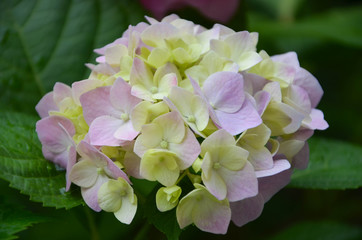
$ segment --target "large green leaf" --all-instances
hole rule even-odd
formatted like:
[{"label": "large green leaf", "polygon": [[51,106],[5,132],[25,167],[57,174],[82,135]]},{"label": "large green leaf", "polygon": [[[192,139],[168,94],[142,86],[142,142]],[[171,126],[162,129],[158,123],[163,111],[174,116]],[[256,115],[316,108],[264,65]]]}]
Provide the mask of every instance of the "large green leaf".
[{"label": "large green leaf", "polygon": [[288,186],[296,187],[318,189],[341,189],[358,188],[362,186],[362,147],[340,141],[321,138],[313,138],[310,140],[310,160],[308,168],[304,170],[295,172],[292,177],[292,183]]},{"label": "large green leaf", "polygon": [[94,48],[99,48],[121,36],[122,32],[131,24],[136,24],[143,19],[143,14],[138,5],[138,1],[124,0],[1,0],[0,6],[0,107],[20,111],[33,112],[35,105],[46,92],[51,91],[55,82],[63,82],[67,84],[81,80],[86,77],[89,70],[83,65],[88,62],[94,62],[95,56],[92,52]]},{"label": "large green leaf", "polygon": [[362,238],[362,230],[360,227],[331,221],[320,221],[316,222],[304,222],[298,223],[288,228],[280,233],[274,236],[271,240],[291,240],[289,239],[298,240],[308,240],[312,239],[325,240],[357,240]]},{"label": "large green leaf", "polygon": [[10,186],[19,190],[23,193],[29,195],[31,200],[38,202],[43,202],[43,206],[50,206],[58,208],[71,208],[84,203],[78,192],[73,193],[69,192],[65,192],[65,176],[64,171],[57,170],[54,164],[44,159],[42,155],[41,146],[36,134],[35,129],[36,118],[28,115],[17,113],[1,113],[0,118],[0,177],[10,182]]},{"label": "large green leaf", "polygon": [[45,221],[47,218],[37,215],[29,211],[24,209],[20,206],[18,204],[10,203],[1,198],[0,199],[0,240],[8,240],[18,238],[14,234],[21,231],[34,224]]},{"label": "large green leaf", "polygon": [[280,49],[286,51],[286,50],[303,51],[309,43],[334,42],[341,44],[358,48],[362,48],[362,25],[360,24],[362,21],[362,6],[356,6],[358,7],[346,8],[340,8],[331,10],[292,21],[279,21],[275,19],[268,18],[261,14],[254,12],[249,13],[248,17],[249,17],[250,30],[259,32],[261,42],[264,43],[270,47],[270,43],[274,43]]}]

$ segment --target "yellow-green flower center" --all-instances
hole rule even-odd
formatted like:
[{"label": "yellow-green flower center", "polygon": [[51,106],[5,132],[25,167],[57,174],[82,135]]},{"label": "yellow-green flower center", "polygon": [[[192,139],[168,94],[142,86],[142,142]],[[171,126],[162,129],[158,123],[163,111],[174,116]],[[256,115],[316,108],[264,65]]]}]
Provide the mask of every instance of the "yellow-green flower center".
[{"label": "yellow-green flower center", "polygon": [[215,162],[213,165],[213,168],[217,170],[217,168],[218,170],[221,166],[219,162]]},{"label": "yellow-green flower center", "polygon": [[160,144],[161,148],[162,148],[166,149],[168,146],[168,142],[167,142],[164,140],[162,140]]},{"label": "yellow-green flower center", "polygon": [[129,119],[129,115],[126,113],[122,113],[121,115],[121,119],[124,121],[128,121]]},{"label": "yellow-green flower center", "polygon": [[196,119],[193,115],[189,115],[191,116],[188,116],[187,121],[191,123],[193,123],[197,120]]}]

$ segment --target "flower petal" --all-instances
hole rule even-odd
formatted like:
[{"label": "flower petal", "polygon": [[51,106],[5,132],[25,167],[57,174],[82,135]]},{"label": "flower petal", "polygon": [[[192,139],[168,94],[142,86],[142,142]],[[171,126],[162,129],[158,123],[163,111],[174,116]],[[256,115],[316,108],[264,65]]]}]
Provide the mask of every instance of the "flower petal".
[{"label": "flower petal", "polygon": [[137,209],[137,198],[135,194],[134,196],[134,201],[136,202],[130,202],[127,198],[123,198],[121,207],[118,211],[114,212],[115,217],[121,222],[125,224],[130,224],[132,221],[136,213]]},{"label": "flower petal", "polygon": [[232,135],[236,135],[246,130],[257,126],[261,124],[262,120],[259,114],[256,110],[251,101],[247,98],[246,98],[240,110],[234,113],[227,113],[220,111],[216,110],[215,112],[218,119],[221,127],[227,131]]},{"label": "flower petal", "polygon": [[232,72],[218,72],[209,76],[205,81],[202,90],[206,97],[208,101],[213,107],[213,108],[223,112],[232,113],[238,111],[243,103],[245,96],[243,90],[243,78],[240,74]]},{"label": "flower petal", "polygon": [[131,86],[121,78],[118,78],[114,83],[110,91],[110,100],[112,104],[116,109],[120,110],[125,113],[130,114],[132,110],[136,105],[142,101],[142,100],[136,97],[131,94]]},{"label": "flower petal", "polygon": [[158,125],[162,127],[163,131],[163,136],[165,141],[175,143],[179,143],[184,139],[185,133],[185,126],[183,121],[179,113],[175,112],[170,112],[156,118],[153,122]]},{"label": "flower petal", "polygon": [[221,177],[223,178],[227,187],[227,197],[230,202],[237,201],[247,198],[255,196],[258,194],[258,182],[252,165],[247,161],[243,168],[239,171],[231,171],[225,168],[220,168],[219,172]]},{"label": "flower petal", "polygon": [[182,142],[177,144],[171,143],[169,143],[169,150],[177,154],[177,155],[180,160],[178,164],[181,170],[185,169],[191,166],[195,160],[196,160],[199,155],[201,151],[201,149],[200,145],[195,136],[190,129],[187,128],[185,136]]},{"label": "flower petal", "polygon": [[288,169],[279,173],[278,174],[266,177],[258,178],[259,186],[259,191],[262,195],[265,201],[265,202],[269,201],[271,197],[284,187],[290,182],[290,178],[293,171],[292,169]]},{"label": "flower petal", "polygon": [[276,160],[274,161],[274,165],[271,169],[255,171],[257,178],[265,177],[274,175],[279,173],[290,168],[291,166],[288,160],[282,159],[280,160]]},{"label": "flower petal", "polygon": [[86,159],[88,160],[82,160],[76,163],[73,167],[69,175],[70,180],[77,185],[84,188],[89,188],[93,186],[97,180],[98,176],[97,168],[96,164],[92,162],[93,161]]},{"label": "flower petal", "polygon": [[110,89],[112,89],[108,86],[106,87],[100,87],[90,91],[81,95],[80,100],[83,110],[84,118],[88,125],[90,126],[95,119],[101,116],[106,116],[120,117],[121,113],[119,110],[115,109],[110,100]]},{"label": "flower petal", "polygon": [[140,157],[142,157],[145,152],[149,149],[156,148],[158,148],[163,138],[163,132],[161,127],[157,124],[152,123],[150,124],[144,125],[142,128],[142,133],[138,137],[135,142],[134,148],[134,152]]},{"label": "flower petal", "polygon": [[235,145],[236,142],[235,141],[234,137],[231,135],[226,131],[222,129],[220,129],[209,136],[202,142],[201,147],[201,155],[203,156],[207,151],[211,151],[211,150],[220,146]]},{"label": "flower petal", "polygon": [[259,194],[253,197],[244,199],[240,201],[230,203],[230,207],[232,212],[232,214],[231,218],[235,225],[239,227],[243,226],[247,223],[256,219],[261,215],[264,205],[264,200],[261,194],[259,192]]},{"label": "flower petal", "polygon": [[45,118],[45,117],[49,116],[49,111],[55,111],[59,109],[57,105],[54,100],[53,92],[49,92],[41,98],[41,99],[38,103],[35,108],[41,118]]},{"label": "flower petal", "polygon": [[124,122],[122,120],[109,116],[101,116],[94,120],[90,126],[89,131],[89,135],[91,144],[93,145],[100,146],[104,145],[109,146],[119,146],[125,143],[124,142],[124,141],[116,138],[114,135],[115,133]]},{"label": "flower petal", "polygon": [[103,175],[99,175],[96,182],[92,187],[88,188],[81,188],[81,193],[84,200],[89,207],[93,210],[100,213],[101,209],[98,203],[98,191],[101,186],[109,180],[109,178]]}]

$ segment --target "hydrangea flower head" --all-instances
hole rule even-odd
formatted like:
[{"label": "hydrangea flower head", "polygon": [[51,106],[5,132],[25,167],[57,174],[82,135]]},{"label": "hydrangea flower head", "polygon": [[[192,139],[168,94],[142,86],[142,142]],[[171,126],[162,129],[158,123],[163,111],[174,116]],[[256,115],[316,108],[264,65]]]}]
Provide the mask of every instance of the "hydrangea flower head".
[{"label": "hydrangea flower head", "polygon": [[176,218],[181,229],[193,224],[201,230],[218,234],[225,234],[231,221],[241,226],[257,218],[261,213],[264,205],[275,193],[288,184],[293,168],[305,168],[308,163],[308,140],[315,130],[325,130],[328,126],[321,111],[316,108],[324,92],[315,77],[299,65],[296,53],[292,52],[270,57],[265,51],[257,52],[258,34],[245,31],[237,32],[219,24],[207,29],[171,14],[160,21],[147,17],[148,22],[129,27],[120,38],[94,51],[100,55],[96,60],[97,64],[87,64],[92,71],[88,79],[73,83],[71,87],[58,82],[52,91],[42,98],[36,108],[41,118],[35,127],[42,145],[44,157],[66,170],[66,189],[78,186],[87,205],[94,210],[112,212],[120,222],[130,225],[138,209],[137,193],[132,184],[133,178],[158,182],[153,197],[160,213],[176,209]]}]

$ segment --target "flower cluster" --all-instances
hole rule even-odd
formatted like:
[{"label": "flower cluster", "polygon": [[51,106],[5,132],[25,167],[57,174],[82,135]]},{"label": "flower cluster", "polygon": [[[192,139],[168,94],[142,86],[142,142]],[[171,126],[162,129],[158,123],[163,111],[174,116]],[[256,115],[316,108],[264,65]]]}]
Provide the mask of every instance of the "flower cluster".
[{"label": "flower cluster", "polygon": [[[36,109],[42,119],[37,122],[36,128],[45,158],[66,169],[66,190],[73,183],[81,188],[81,193],[87,205],[94,210],[112,212],[120,222],[130,224],[137,210],[137,199],[130,177],[158,182],[160,187],[155,197],[157,208],[162,212],[176,208],[176,217],[181,229],[193,223],[201,230],[214,233],[226,233],[231,219],[238,227],[259,217],[266,201],[289,182],[293,168],[305,168],[308,163],[308,145],[306,141],[316,129],[322,130],[328,127],[321,111],[315,108],[323,93],[318,81],[307,71],[300,67],[296,54],[292,52],[270,57],[265,51],[255,52],[259,34],[245,31],[237,32],[218,24],[209,30],[171,14],[160,22],[148,17],[148,22],[129,27],[122,37],[103,47],[94,51],[100,55],[96,60],[98,65],[87,64],[92,71],[88,79],[76,82],[70,87],[61,83],[56,83],[53,90],[41,99]],[[194,189],[186,189],[181,183],[187,181],[191,182]]]}]

